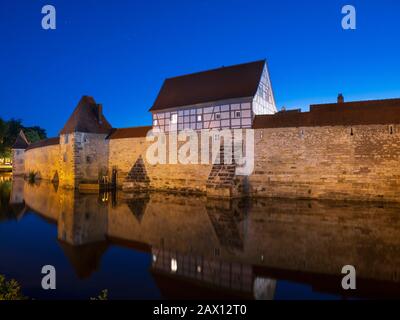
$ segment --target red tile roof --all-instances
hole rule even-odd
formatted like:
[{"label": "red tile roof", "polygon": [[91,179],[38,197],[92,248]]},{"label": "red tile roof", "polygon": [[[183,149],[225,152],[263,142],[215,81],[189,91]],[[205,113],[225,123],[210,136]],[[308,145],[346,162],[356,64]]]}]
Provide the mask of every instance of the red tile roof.
[{"label": "red tile roof", "polygon": [[215,69],[187,75],[166,79],[163,84],[158,96],[150,110],[155,111],[171,108],[229,99],[246,97],[250,97],[256,94],[265,64],[265,60],[259,61]]},{"label": "red tile roof", "polygon": [[94,99],[88,96],[83,96],[62,130],[61,130],[60,134],[66,134],[75,132],[96,133],[109,134],[112,128],[112,127],[104,116],[102,112],[102,106],[96,103]]}]

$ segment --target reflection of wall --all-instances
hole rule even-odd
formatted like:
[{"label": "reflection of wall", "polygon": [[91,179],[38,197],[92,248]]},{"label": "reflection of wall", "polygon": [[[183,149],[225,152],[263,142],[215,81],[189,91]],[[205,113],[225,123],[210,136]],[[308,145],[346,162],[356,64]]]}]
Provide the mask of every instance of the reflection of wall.
[{"label": "reflection of wall", "polygon": [[400,222],[398,218],[399,206],[391,204],[380,205],[340,202],[284,200],[253,200],[248,204],[238,201],[208,201],[203,197],[194,197],[163,194],[131,195],[119,192],[116,203],[103,197],[104,202],[98,200],[97,196],[83,195],[61,189],[56,190],[52,185],[43,182],[39,185],[24,184],[24,198],[27,206],[49,219],[58,223],[59,238],[73,245],[82,245],[108,239],[112,241],[120,240],[122,244],[144,244],[148,247],[155,248],[186,257],[200,257],[205,260],[282,270],[304,272],[312,274],[339,275],[342,266],[348,264],[355,265],[358,278],[394,281],[400,282],[400,239],[399,234]]}]

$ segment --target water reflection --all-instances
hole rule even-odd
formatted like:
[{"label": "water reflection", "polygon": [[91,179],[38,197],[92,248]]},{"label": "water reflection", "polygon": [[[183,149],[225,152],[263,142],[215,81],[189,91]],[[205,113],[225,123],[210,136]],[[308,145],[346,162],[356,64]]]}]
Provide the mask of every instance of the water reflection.
[{"label": "water reflection", "polygon": [[[163,298],[239,298],[274,299],[278,289],[287,290],[288,283],[299,283],[308,285],[313,291],[330,293],[341,296],[372,297],[400,297],[399,263],[400,259],[400,228],[399,207],[391,204],[364,204],[311,201],[277,200],[208,200],[203,197],[189,197],[167,194],[140,194],[112,193],[83,195],[71,190],[62,190],[49,183],[31,185],[17,179],[1,192],[8,193],[10,201],[6,206],[2,197],[2,219],[21,219],[28,210],[57,225],[57,237],[65,255],[79,277],[83,279],[89,278],[101,268],[101,259],[110,246],[120,246],[151,255],[150,273]],[[357,272],[357,290],[349,292],[341,290],[341,267],[348,264],[355,265]]]}]

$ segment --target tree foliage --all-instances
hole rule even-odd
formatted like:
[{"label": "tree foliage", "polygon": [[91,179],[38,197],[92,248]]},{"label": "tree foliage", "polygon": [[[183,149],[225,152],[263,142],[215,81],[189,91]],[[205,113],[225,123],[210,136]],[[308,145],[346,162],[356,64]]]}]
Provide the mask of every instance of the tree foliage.
[{"label": "tree foliage", "polygon": [[18,282],[14,279],[8,280],[2,275],[0,275],[0,300],[25,300],[26,298],[22,293],[21,288]]},{"label": "tree foliage", "polygon": [[30,143],[33,143],[47,138],[46,130],[38,126],[25,127],[20,119],[10,119],[8,122],[0,118],[0,157],[11,157],[11,148],[15,141],[21,129],[22,130]]}]

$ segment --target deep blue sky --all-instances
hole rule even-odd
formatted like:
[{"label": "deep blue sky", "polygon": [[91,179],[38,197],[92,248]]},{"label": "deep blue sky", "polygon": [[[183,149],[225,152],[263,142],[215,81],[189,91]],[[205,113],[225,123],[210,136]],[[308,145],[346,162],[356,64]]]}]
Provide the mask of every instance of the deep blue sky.
[{"label": "deep blue sky", "polygon": [[[36,124],[46,128],[51,136],[57,134],[82,95],[92,95],[99,103],[103,103],[105,114],[115,128],[151,124],[149,109],[155,99],[164,78],[232,64],[267,58],[278,107],[285,106],[289,108],[300,107],[308,111],[308,104],[335,101],[338,92],[343,92],[346,100],[400,97],[400,0],[303,1],[287,0],[272,1],[232,0],[137,0],[48,0],[44,1],[26,0],[1,0],[0,6],[0,118],[20,118],[28,125]],[[46,4],[53,4],[57,10],[57,31],[46,31],[41,28],[41,7]],[[353,4],[357,10],[357,31],[346,31],[341,28],[341,7],[346,4]]]}]

